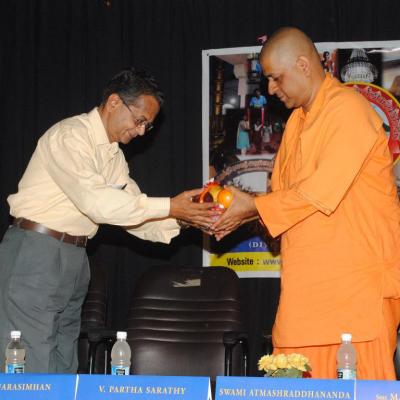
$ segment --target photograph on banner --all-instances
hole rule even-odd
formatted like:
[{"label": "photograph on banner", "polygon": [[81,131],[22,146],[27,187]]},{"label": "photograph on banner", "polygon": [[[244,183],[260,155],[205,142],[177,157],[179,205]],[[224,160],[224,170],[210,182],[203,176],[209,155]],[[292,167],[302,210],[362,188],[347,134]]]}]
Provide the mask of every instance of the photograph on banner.
[{"label": "photograph on banner", "polygon": [[[399,138],[400,132],[400,42],[396,43],[391,42],[382,47],[372,46],[367,43],[362,47],[344,48],[340,46],[336,49],[330,51],[326,50],[322,51],[322,60],[325,70],[345,84],[354,88],[367,98],[371,105],[382,119],[384,128],[388,138],[388,146],[393,159],[395,175],[398,191],[400,187],[400,166],[399,162],[400,156]],[[323,42],[318,47],[323,48]]]},{"label": "photograph on banner", "polygon": [[[262,72],[258,57],[261,47],[203,50],[203,177],[205,182],[212,179],[224,185],[232,185],[256,195],[266,193],[270,190],[270,180],[276,155],[279,148],[286,123],[291,113],[276,96],[268,95],[268,83]],[[366,97],[382,119],[393,160],[398,189],[400,188],[399,136],[400,132],[400,41],[381,42],[321,43],[316,44],[324,70],[332,75],[348,86],[352,86]],[[264,227],[258,222],[249,222],[218,243],[213,237],[205,237],[203,260],[204,265],[231,267],[242,277],[279,277],[280,262],[279,250],[280,244],[279,238],[272,238],[267,235]]]}]

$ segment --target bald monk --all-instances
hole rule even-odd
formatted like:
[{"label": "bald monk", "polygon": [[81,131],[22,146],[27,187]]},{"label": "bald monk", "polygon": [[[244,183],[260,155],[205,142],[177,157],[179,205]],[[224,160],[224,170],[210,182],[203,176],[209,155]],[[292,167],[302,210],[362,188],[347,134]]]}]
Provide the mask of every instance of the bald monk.
[{"label": "bald monk", "polygon": [[357,378],[362,379],[395,379],[393,360],[400,314],[400,210],[392,169],[392,162],[381,120],[364,97],[324,72],[312,41],[300,30],[293,28],[281,28],[265,43],[260,54],[260,62],[268,82],[269,95],[275,95],[289,108],[294,110],[288,121],[274,167],[271,193],[256,198],[231,187],[234,195],[232,205],[212,227],[218,241],[249,219],[259,215],[272,237],[282,236],[281,296],[273,331],[274,353],[300,352],[310,359],[313,378],[336,378],[336,354],[343,332],[352,333],[358,359]]}]

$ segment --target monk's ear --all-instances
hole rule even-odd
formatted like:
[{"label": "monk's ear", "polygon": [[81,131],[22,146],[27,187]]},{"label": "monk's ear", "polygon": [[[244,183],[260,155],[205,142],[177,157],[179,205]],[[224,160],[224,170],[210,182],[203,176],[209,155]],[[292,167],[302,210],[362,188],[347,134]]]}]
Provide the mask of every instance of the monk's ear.
[{"label": "monk's ear", "polygon": [[310,72],[310,62],[308,58],[304,56],[299,56],[297,60],[296,64],[298,68],[305,76],[309,76]]}]

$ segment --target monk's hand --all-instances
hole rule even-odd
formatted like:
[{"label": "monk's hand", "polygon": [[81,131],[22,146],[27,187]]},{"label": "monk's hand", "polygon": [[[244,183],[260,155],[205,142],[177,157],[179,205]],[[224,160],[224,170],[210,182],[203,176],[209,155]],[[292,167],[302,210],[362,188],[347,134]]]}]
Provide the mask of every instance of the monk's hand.
[{"label": "monk's hand", "polygon": [[170,199],[170,211],[169,216],[178,220],[178,222],[181,227],[190,226],[200,229],[204,232],[210,233],[210,228],[214,222],[218,219],[222,211],[218,208],[217,204],[212,202],[204,203],[197,203],[192,201],[193,197],[201,193],[203,189],[195,189],[184,192]]},{"label": "monk's hand", "polygon": [[217,241],[221,240],[225,236],[235,230],[244,223],[258,216],[258,212],[255,203],[255,196],[244,192],[234,187],[230,186],[226,188],[232,193],[233,197],[232,201],[229,207],[220,217],[216,222],[211,225],[211,231],[213,231]]}]

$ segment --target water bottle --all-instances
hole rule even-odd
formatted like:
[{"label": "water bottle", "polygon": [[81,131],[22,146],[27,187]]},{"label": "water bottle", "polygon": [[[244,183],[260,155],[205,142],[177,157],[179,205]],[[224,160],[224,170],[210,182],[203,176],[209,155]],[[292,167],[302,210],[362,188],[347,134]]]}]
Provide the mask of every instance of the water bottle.
[{"label": "water bottle", "polygon": [[6,350],[5,373],[12,373],[16,374],[19,373],[24,373],[25,369],[25,348],[23,344],[20,339],[21,339],[21,331],[11,331],[11,341],[7,344]]},{"label": "water bottle", "polygon": [[129,344],[126,342],[127,334],[126,332],[122,332],[118,331],[117,334],[117,340],[113,346],[111,353],[111,371],[112,375],[129,375],[130,371],[131,359],[131,350]]},{"label": "water bottle", "polygon": [[337,361],[337,379],[356,379],[356,362],[357,364],[356,356],[356,352],[354,347],[352,344],[352,335],[349,333],[343,333],[341,336],[342,342],[338,349],[336,357]]}]

